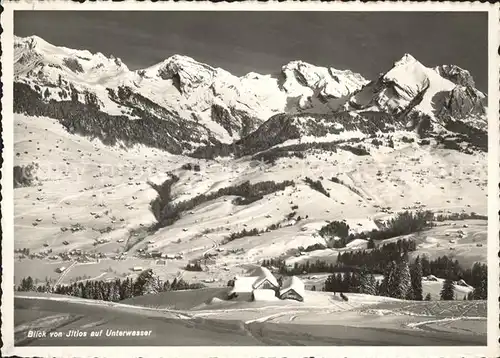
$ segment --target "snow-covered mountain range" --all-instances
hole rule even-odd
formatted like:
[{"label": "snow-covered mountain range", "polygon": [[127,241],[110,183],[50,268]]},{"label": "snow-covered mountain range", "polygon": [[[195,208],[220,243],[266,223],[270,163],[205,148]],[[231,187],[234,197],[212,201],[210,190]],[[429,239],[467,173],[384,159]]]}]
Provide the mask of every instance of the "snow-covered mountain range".
[{"label": "snow-covered mountain range", "polygon": [[353,71],[315,66],[302,61],[291,61],[274,74],[262,75],[253,72],[239,78],[222,69],[198,62],[190,57],[175,55],[151,67],[132,71],[118,58],[55,46],[36,36],[14,38],[15,112],[58,118],[69,131],[101,139],[105,144],[144,144],[178,154],[207,152],[207,148],[226,148],[210,152],[217,154],[252,154],[290,140],[309,137],[322,141],[348,136],[360,137],[398,130],[416,130],[421,137],[435,137],[443,141],[451,138],[457,142],[457,149],[485,149],[487,129],[486,110],[486,95],[475,88],[470,72],[453,65],[445,65],[430,69],[407,53],[387,71],[371,82]]}]

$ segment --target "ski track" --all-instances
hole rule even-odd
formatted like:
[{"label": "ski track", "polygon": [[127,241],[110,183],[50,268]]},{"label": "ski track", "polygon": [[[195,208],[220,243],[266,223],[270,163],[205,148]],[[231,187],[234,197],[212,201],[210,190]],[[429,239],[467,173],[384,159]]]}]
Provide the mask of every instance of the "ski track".
[{"label": "ski track", "polygon": [[54,286],[55,287],[61,284],[62,281],[67,274],[77,263],[77,261],[73,261],[61,274],[60,276],[56,282]]}]

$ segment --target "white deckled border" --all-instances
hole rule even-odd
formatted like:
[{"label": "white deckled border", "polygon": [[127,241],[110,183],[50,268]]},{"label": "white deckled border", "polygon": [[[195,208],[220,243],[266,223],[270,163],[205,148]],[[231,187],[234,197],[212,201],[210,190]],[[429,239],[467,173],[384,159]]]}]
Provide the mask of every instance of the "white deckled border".
[{"label": "white deckled border", "polygon": [[[499,7],[489,4],[471,3],[467,4],[455,3],[312,3],[247,3],[225,4],[199,3],[126,2],[96,1],[81,4],[62,0],[46,0],[42,3],[32,0],[20,0],[16,2],[3,1],[4,10],[1,20],[1,25],[4,31],[1,37],[3,54],[2,59],[3,78],[2,119],[3,131],[2,136],[4,145],[2,175],[2,217],[1,222],[3,234],[2,243],[2,334],[3,346],[1,351],[3,356],[15,355],[25,357],[161,357],[358,357],[495,357],[500,355],[498,340],[500,336],[498,299],[499,295],[499,224],[498,211],[500,207],[499,192],[499,148],[500,144],[499,129],[499,58],[498,54],[500,26]],[[138,11],[165,10],[202,11],[217,10],[274,11],[278,10],[299,11],[421,11],[471,12],[489,11],[489,59],[488,118],[489,122],[488,211],[488,340],[488,347],[329,347],[133,347],[13,347],[13,318],[13,212],[13,125],[12,121],[13,79],[13,10],[129,10]]]}]

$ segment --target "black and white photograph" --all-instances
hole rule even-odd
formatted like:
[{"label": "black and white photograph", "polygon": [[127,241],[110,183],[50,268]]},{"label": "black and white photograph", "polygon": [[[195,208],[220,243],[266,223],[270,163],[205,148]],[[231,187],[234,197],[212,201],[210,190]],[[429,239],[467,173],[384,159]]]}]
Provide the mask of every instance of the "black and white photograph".
[{"label": "black and white photograph", "polygon": [[479,11],[359,11],[128,11],[26,10],[13,12],[12,56],[12,179],[12,230],[13,264],[13,347],[186,346],[408,346],[486,347],[488,343],[488,268],[488,250],[497,248],[499,237],[488,237],[488,226],[499,217],[488,219],[489,167],[492,129],[489,111],[497,93],[490,93],[489,5]]}]

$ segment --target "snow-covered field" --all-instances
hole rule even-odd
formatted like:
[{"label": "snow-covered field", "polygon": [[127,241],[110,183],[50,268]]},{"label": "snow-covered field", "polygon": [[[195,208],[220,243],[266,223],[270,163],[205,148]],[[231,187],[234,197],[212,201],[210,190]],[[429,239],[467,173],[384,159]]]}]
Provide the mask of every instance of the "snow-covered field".
[{"label": "snow-covered field", "polygon": [[[233,338],[231,345],[240,345],[240,331],[249,332],[271,330],[267,338],[276,338],[273,328],[276,323],[280,325],[280,336],[287,331],[286,336],[300,333],[301,340],[307,338],[309,344],[317,343],[328,337],[343,337],[338,343],[322,341],[326,344],[345,344],[355,337],[344,337],[347,332],[353,333],[365,328],[364,334],[357,334],[356,344],[369,344],[379,333],[387,343],[411,337],[410,344],[443,345],[452,340],[455,344],[470,345],[483,344],[486,336],[486,301],[415,302],[358,294],[349,294],[349,301],[345,302],[330,293],[318,292],[306,292],[304,302],[289,301],[265,302],[229,302],[213,297],[222,294],[220,289],[205,289],[203,290],[168,292],[155,295],[138,297],[118,303],[114,303],[47,294],[21,293],[16,296],[16,341],[20,344],[43,344],[43,340],[26,340],[26,332],[30,329],[50,329],[63,323],[70,329],[85,331],[97,327],[104,329],[130,329],[130,323],[134,321],[134,330],[147,329],[153,337],[160,338],[164,330],[157,325],[161,322],[177,328],[175,332],[189,327],[189,338],[198,337],[200,328],[205,339],[211,335],[214,343],[230,339],[218,336],[227,324]],[[175,340],[169,335],[162,340],[163,345],[180,344],[180,340]],[[184,303],[182,309],[169,306],[167,302]],[[195,341],[179,338],[188,345]],[[396,331],[404,334],[399,337],[392,337]],[[80,344],[86,345],[86,340],[80,340]],[[38,306],[37,310],[30,309],[34,305]],[[325,325],[329,326],[325,336]],[[295,344],[298,340],[292,337]],[[432,334],[425,333],[432,330]]]},{"label": "snow-covered field", "polygon": [[[466,155],[462,153],[398,142],[390,154],[372,147],[372,155],[359,157],[349,152],[312,152],[304,159],[291,158],[281,159],[274,166],[244,158],[207,161],[172,155],[154,149],[136,146],[128,149],[106,146],[99,142],[66,132],[57,121],[43,117],[37,118],[15,114],[15,165],[39,164],[37,186],[15,189],[15,249],[29,248],[31,254],[53,250],[44,259],[17,258],[15,274],[16,282],[29,274],[42,281],[46,279],[58,280],[60,276],[56,269],[71,263],[48,259],[54,254],[79,249],[89,255],[106,254],[109,258],[90,259],[91,263],[76,264],[64,276],[64,284],[83,277],[123,277],[133,274],[132,267],[154,267],[165,280],[182,275],[185,279],[196,280],[214,279],[217,287],[245,271],[246,265],[287,254],[298,248],[325,242],[316,232],[329,220],[345,220],[354,231],[370,230],[376,227],[374,220],[391,216],[383,207],[396,212],[408,207],[423,207],[435,211],[486,213],[486,154]],[[248,205],[238,206],[231,203],[231,197],[223,197],[205,203],[183,214],[180,220],[147,236],[143,233],[131,234],[133,230],[143,230],[155,221],[149,203],[158,195],[147,183],[148,179],[159,184],[168,177],[167,172],[173,172],[180,178],[171,191],[176,202],[249,180],[253,183],[268,180],[277,181],[292,180],[297,184]],[[418,248],[412,255],[425,254],[432,257],[446,254],[469,266],[476,261],[485,262],[487,249],[486,222],[478,220],[455,223],[445,222],[417,236]],[[155,260],[134,257],[138,248],[147,247],[172,255],[183,253],[182,260],[166,260],[166,265],[157,265]],[[289,253],[287,263],[319,259],[335,262],[339,250],[327,249],[309,252],[298,258]],[[262,229],[279,222],[282,228],[254,236],[244,237],[225,244],[221,241],[231,233],[255,228]],[[191,260],[197,259],[208,253],[218,255],[205,272],[187,272],[181,269]],[[306,175],[316,180],[320,178],[330,197],[313,190],[304,181]],[[129,237],[138,242],[120,261],[112,259],[125,250]],[[200,172],[181,170],[181,165],[195,161],[202,167]],[[363,249],[367,244],[361,240],[350,243],[344,250]],[[327,180],[335,176],[356,189],[361,196],[345,186]],[[298,222],[286,220],[287,215],[293,211],[304,219]],[[72,232],[71,226],[80,224],[84,230]],[[466,233],[460,238],[456,235],[460,228]],[[97,238],[106,241],[95,245]]]}]

